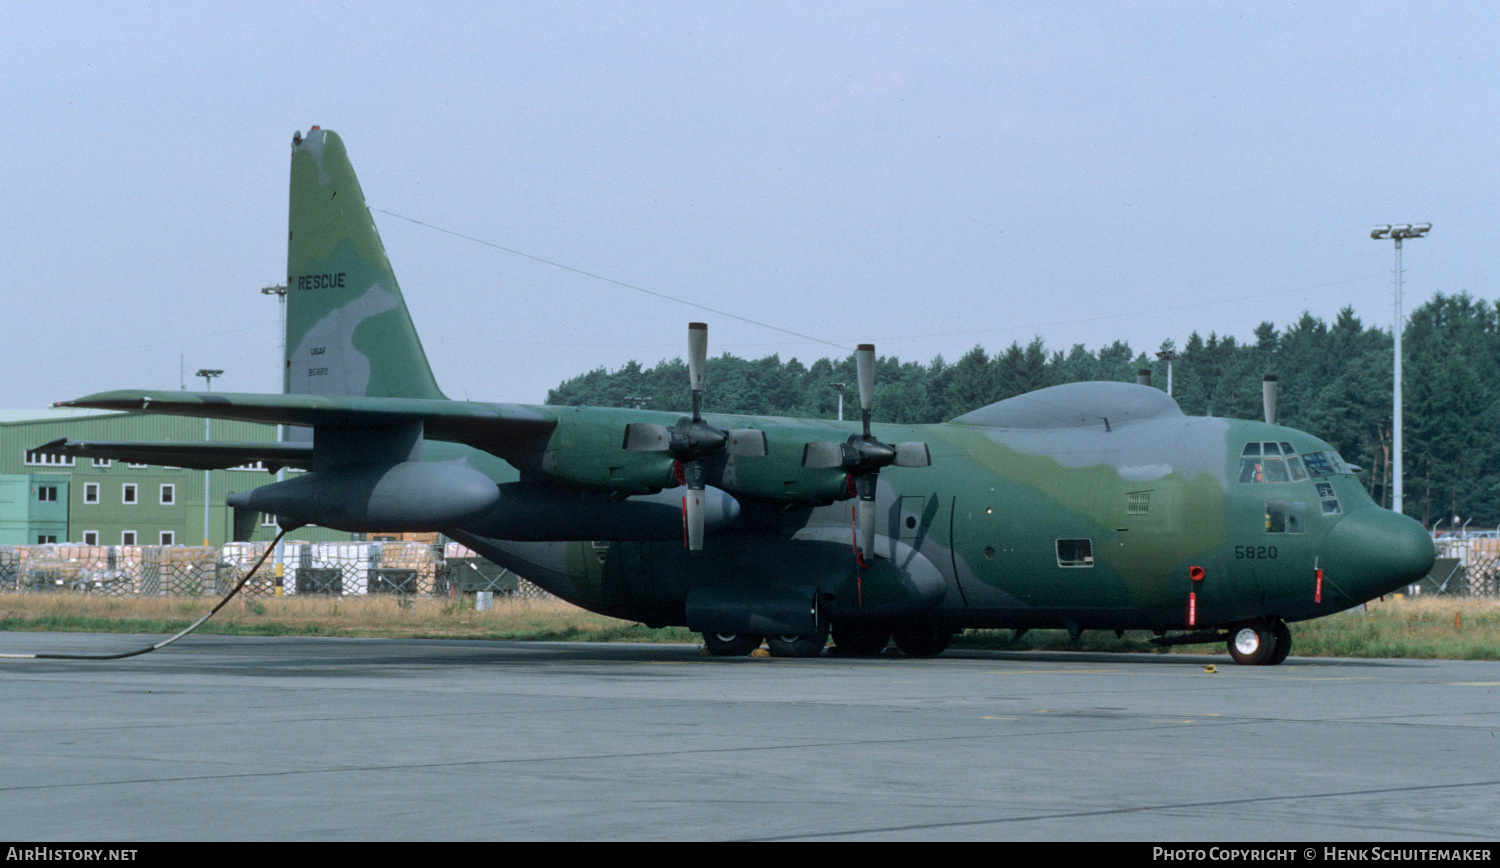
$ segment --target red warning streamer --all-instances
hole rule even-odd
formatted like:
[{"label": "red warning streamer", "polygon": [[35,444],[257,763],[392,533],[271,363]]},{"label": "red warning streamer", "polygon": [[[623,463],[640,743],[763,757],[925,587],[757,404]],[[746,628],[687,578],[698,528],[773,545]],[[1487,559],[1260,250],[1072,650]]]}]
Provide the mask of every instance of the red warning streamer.
[{"label": "red warning streamer", "polygon": [[[1190,590],[1188,606],[1188,628],[1196,627],[1196,590]],[[1189,567],[1189,576],[1192,583],[1192,588],[1196,588],[1197,584],[1202,582],[1205,576],[1205,570],[1200,566],[1194,565]]]}]

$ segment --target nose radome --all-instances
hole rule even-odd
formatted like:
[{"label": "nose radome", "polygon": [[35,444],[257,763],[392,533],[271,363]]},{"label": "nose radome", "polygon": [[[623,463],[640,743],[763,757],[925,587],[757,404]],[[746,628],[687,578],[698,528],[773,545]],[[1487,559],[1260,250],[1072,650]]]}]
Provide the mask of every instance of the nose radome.
[{"label": "nose radome", "polygon": [[1430,572],[1435,556],[1433,541],[1421,524],[1405,516],[1377,507],[1373,506],[1350,513],[1340,519],[1328,536],[1320,561],[1331,588],[1341,591],[1357,604],[1416,582]]}]

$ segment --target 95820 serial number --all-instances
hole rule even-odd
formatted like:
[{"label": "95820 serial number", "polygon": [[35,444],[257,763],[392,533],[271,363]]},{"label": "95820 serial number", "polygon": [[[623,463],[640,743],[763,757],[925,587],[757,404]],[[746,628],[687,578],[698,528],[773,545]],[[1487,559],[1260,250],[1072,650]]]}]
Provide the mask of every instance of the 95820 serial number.
[{"label": "95820 serial number", "polygon": [[1253,546],[1234,546],[1234,558],[1239,559],[1276,559],[1278,555],[1277,546]]}]

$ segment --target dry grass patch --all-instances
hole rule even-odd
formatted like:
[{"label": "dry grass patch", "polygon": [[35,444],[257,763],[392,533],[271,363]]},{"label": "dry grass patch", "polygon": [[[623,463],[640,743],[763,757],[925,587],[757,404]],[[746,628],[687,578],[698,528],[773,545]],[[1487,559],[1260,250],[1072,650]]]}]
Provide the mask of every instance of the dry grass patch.
[{"label": "dry grass patch", "polygon": [[[492,612],[476,612],[470,600],[412,599],[381,595],[366,597],[288,597],[232,602],[199,631],[218,634],[577,641],[698,642],[699,637],[683,628],[654,629],[595,614],[559,600],[524,600],[497,598]],[[1292,625],[1294,656],[1389,657],[1500,660],[1500,600],[1460,598],[1390,598],[1363,608]],[[153,633],[165,634],[179,631],[213,607],[217,599],[143,597],[117,598],[60,594],[0,594],[0,630]],[[1087,631],[1076,645],[1060,630],[1034,630],[1015,643],[1012,631],[976,630],[957,638],[955,647],[1026,650],[1152,651],[1149,634],[1133,631],[1118,639],[1109,631]],[[1176,646],[1177,653],[1220,653],[1220,645]]]},{"label": "dry grass patch", "polygon": [[[694,634],[670,628],[655,630],[593,613],[559,600],[518,600],[498,597],[491,612],[476,612],[471,601],[383,596],[361,597],[284,597],[232,602],[201,628],[199,632],[236,635],[310,635],[362,637],[517,639],[572,641],[693,641]],[[0,594],[0,630],[167,633],[182,629],[212,608],[217,599],[141,597],[117,598],[56,594]]]}]

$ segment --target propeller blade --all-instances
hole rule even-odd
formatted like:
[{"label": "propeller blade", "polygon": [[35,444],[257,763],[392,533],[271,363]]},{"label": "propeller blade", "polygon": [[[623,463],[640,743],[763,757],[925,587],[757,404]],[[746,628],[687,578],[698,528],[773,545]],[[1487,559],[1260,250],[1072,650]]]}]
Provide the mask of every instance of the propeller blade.
[{"label": "propeller blade", "polygon": [[860,404],[862,412],[865,437],[870,437],[870,424],[873,401],[875,352],[874,344],[859,344],[856,353],[857,374]]},{"label": "propeller blade", "polygon": [[802,461],[802,467],[809,469],[822,469],[837,468],[843,466],[843,443],[822,441],[805,443]]},{"label": "propeller blade", "polygon": [[706,365],[707,343],[707,325],[703,323],[690,323],[688,333],[688,362],[690,381],[690,389],[693,394],[693,420],[697,421],[701,418],[699,412],[700,399],[704,386],[704,369]]},{"label": "propeller blade", "polygon": [[875,501],[861,498],[856,501],[856,527],[860,558],[863,564],[868,564],[873,562],[874,555],[873,548],[875,537]]},{"label": "propeller blade", "polygon": [[926,467],[931,465],[930,450],[925,442],[903,442],[894,444],[895,456],[894,464],[898,467]]},{"label": "propeller blade", "polygon": [[623,445],[624,449],[628,451],[641,451],[645,452],[668,451],[670,444],[669,430],[664,426],[652,423],[630,423],[626,428]]},{"label": "propeller blade", "polygon": [[689,551],[701,551],[703,547],[705,507],[704,503],[705,495],[703,490],[690,488],[685,491],[683,503],[686,540],[686,545]]},{"label": "propeller blade", "polygon": [[686,490],[683,505],[687,549],[693,552],[702,551],[704,532],[706,469],[702,461],[696,460],[684,463],[683,467]]},{"label": "propeller blade", "polygon": [[764,432],[757,429],[727,429],[728,438],[724,451],[728,454],[738,456],[760,457],[767,455],[767,442]]}]

